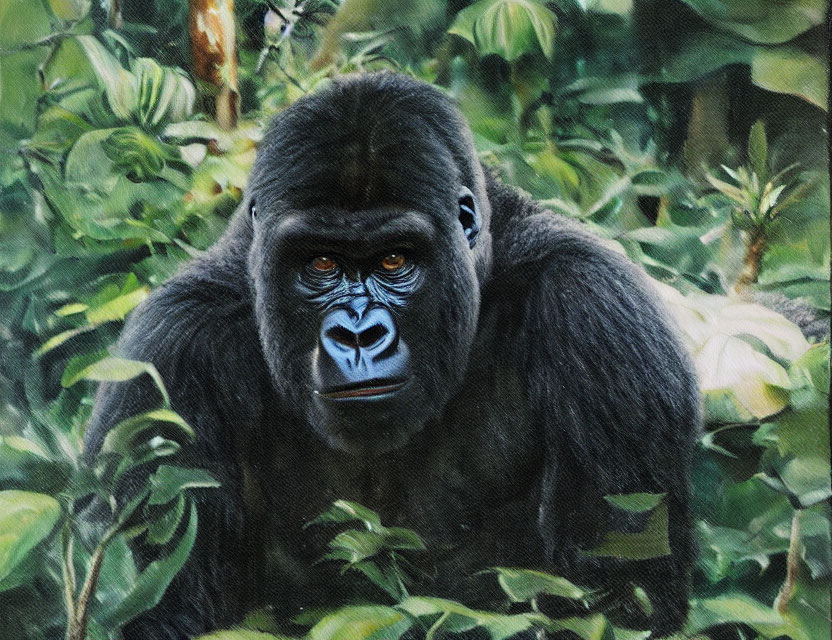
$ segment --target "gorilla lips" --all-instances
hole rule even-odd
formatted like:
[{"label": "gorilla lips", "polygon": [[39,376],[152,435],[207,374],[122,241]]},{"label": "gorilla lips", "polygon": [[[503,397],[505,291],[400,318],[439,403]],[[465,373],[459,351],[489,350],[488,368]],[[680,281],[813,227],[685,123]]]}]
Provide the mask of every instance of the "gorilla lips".
[{"label": "gorilla lips", "polygon": [[406,384],[407,380],[401,381],[396,381],[380,379],[372,379],[331,391],[327,392],[314,391],[323,398],[334,399],[338,399],[370,397],[391,393],[400,389]]}]

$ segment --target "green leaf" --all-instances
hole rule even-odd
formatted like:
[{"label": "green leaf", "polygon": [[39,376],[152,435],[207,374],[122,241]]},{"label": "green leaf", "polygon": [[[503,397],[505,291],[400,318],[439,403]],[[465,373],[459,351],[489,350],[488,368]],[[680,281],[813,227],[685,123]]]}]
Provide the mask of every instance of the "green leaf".
[{"label": "green leaf", "polygon": [[[507,615],[472,609],[454,601],[438,598],[413,596],[405,599],[397,607],[415,617],[435,619],[439,626],[437,630],[441,630],[449,634],[464,633],[478,627],[483,628],[492,640],[505,640],[533,627],[543,627],[555,630],[571,629],[571,626],[555,626],[562,624],[568,624],[575,619],[554,622],[539,614],[530,613]],[[588,640],[601,640],[600,636],[586,636],[576,629],[577,633]],[[579,630],[584,624],[578,623]]]},{"label": "green leaf", "polygon": [[823,23],[825,12],[825,4],[823,0],[778,0],[774,2],[761,2],[757,0],[682,0],[721,30],[729,31],[751,42],[770,45],[789,41],[808,30]]},{"label": "green leaf", "polygon": [[196,505],[192,503],[187,529],[171,554],[150,563],[138,577],[134,586],[122,601],[114,608],[103,613],[100,618],[103,625],[108,628],[116,628],[122,626],[140,614],[156,606],[161,600],[171,581],[184,565],[195,542],[197,530],[197,514]]},{"label": "green leaf", "polygon": [[584,590],[563,578],[532,570],[512,568],[494,567],[493,571],[498,574],[498,581],[502,589],[509,597],[512,602],[528,602],[535,598],[541,593],[576,600],[581,599],[586,595]]},{"label": "green leaf", "polygon": [[769,91],[794,95],[803,99],[823,110],[827,109],[829,63],[809,53],[793,47],[778,47],[773,49],[765,48],[756,48],[751,61],[752,82],[758,86]]},{"label": "green leaf", "polygon": [[666,494],[664,493],[634,493],[630,494],[621,494],[604,496],[605,500],[617,507],[628,512],[639,513],[650,511],[658,506],[662,501]]},{"label": "green leaf", "polygon": [[496,54],[510,61],[538,50],[551,59],[554,53],[557,18],[546,6],[534,0],[481,0],[459,12],[448,32],[460,36],[473,43],[481,55]]},{"label": "green leaf", "polygon": [[148,435],[157,434],[160,430],[159,423],[170,425],[176,433],[191,441],[196,437],[193,429],[176,413],[167,409],[157,409],[128,418],[120,422],[107,433],[101,448],[101,454],[113,452],[122,455],[130,455],[134,448],[146,439]]},{"label": "green leaf", "polygon": [[143,286],[115,298],[99,306],[85,310],[86,320],[92,324],[98,324],[111,321],[123,320],[130,311],[131,311],[147,297],[149,293],[149,287]]},{"label": "green leaf", "polygon": [[335,536],[329,544],[331,548],[347,552],[346,558],[352,563],[358,562],[365,559],[373,556],[380,552],[384,547],[384,540],[382,535],[376,532],[357,530],[352,529],[347,531],[342,532]]},{"label": "green leaf", "polygon": [[332,507],[305,525],[307,526],[324,523],[343,523],[357,521],[362,521],[368,530],[381,529],[382,527],[379,515],[375,512],[357,503],[344,500],[339,500],[333,503]]},{"label": "green leaf", "polygon": [[739,338],[717,333],[710,337],[694,354],[694,361],[699,377],[700,387],[706,398],[706,408],[711,419],[727,422],[745,422],[755,418],[765,418],[782,410],[789,403],[787,390],[792,386],[785,368],[756,350],[747,342]]},{"label": "green leaf", "polygon": [[0,491],[0,582],[10,574],[32,549],[49,536],[61,515],[61,505],[52,497],[37,493],[14,490]]},{"label": "green leaf", "polygon": [[89,60],[101,88],[105,91],[108,103],[113,112],[121,121],[128,122],[138,109],[138,89],[135,77],[128,71],[123,68],[112,54],[94,36],[82,35],[75,38]]},{"label": "green leaf", "polygon": [[167,544],[172,538],[175,533],[184,514],[186,502],[185,493],[179,493],[177,500],[165,513],[149,526],[146,539],[149,544],[160,545]]},{"label": "green leaf", "polygon": [[748,624],[756,631],[768,638],[773,638],[782,634],[787,634],[799,640],[809,640],[806,636],[784,620],[776,610],[744,594],[737,593],[699,600],[691,600],[691,610],[685,632],[692,635],[698,634],[704,630],[718,623],[736,622]]},{"label": "green leaf", "polygon": [[642,560],[666,556],[671,554],[668,536],[668,518],[667,505],[662,503],[653,510],[642,532],[638,533],[625,533],[614,531],[607,532],[601,543],[595,548],[585,553],[592,556],[606,556],[634,560]]},{"label": "green leaf", "polygon": [[396,550],[424,550],[427,548],[421,537],[415,532],[409,529],[400,527],[389,527],[383,529],[383,539],[385,548]]},{"label": "green leaf", "polygon": [[157,471],[150,478],[151,494],[147,504],[152,505],[166,504],[178,496],[186,489],[203,488],[214,488],[222,486],[212,475],[203,469],[161,465]]},{"label": "green leaf", "polygon": [[163,397],[165,405],[169,405],[170,400],[161,377],[153,364],[144,362],[120,358],[105,358],[94,363],[76,373],[65,381],[62,380],[62,386],[69,387],[75,384],[82,379],[101,382],[123,382],[146,374],[150,376]]},{"label": "green leaf", "polygon": [[39,357],[63,344],[73,338],[96,329],[97,325],[89,325],[67,330],[60,333],[47,340],[44,344],[33,353],[33,357]]},{"label": "green leaf", "polygon": [[307,636],[308,640],[395,640],[401,637],[412,625],[412,620],[402,612],[390,607],[380,606],[352,606],[342,608],[324,618],[310,630]]},{"label": "green leaf", "polygon": [[49,6],[56,17],[65,21],[78,21],[84,18],[90,10],[91,4],[91,0],[49,0]]},{"label": "green leaf", "polygon": [[758,177],[761,183],[765,184],[768,180],[768,143],[764,124],[761,119],[754,123],[751,129],[749,136],[747,153],[751,168]]}]

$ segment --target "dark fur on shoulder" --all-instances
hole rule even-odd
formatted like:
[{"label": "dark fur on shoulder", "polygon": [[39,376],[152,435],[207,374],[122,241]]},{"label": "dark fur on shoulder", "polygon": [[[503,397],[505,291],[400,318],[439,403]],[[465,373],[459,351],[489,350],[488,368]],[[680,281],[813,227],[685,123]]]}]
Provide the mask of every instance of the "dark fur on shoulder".
[{"label": "dark fur on shoulder", "polygon": [[[395,73],[349,76],[296,103],[275,119],[261,146],[243,204],[219,244],[159,289],[131,315],[119,345],[121,355],[154,363],[168,386],[174,408],[197,429],[197,443],[179,454],[181,464],[208,468],[223,481],[223,489],[200,496],[197,547],[158,607],[127,627],[126,638],[185,638],[237,622],[247,610],[268,603],[287,617],[304,607],[336,604],[346,593],[336,569],[314,562],[326,552],[326,535],[301,527],[339,497],[357,501],[379,512],[385,523],[415,528],[436,552],[437,579],[420,590],[477,604],[485,595],[467,590],[463,578],[492,565],[538,568],[613,590],[631,580],[645,588],[655,612],[648,621],[622,607],[618,618],[648,625],[659,635],[679,629],[687,614],[688,581],[694,553],[688,507],[689,458],[700,421],[698,393],[692,367],[661,304],[638,269],[575,223],[544,210],[481,169],[467,127],[451,102],[435,89]],[[666,492],[671,555],[633,563],[585,555],[608,531],[638,531],[644,522],[614,510],[602,496],[634,492]],[[94,456],[108,430],[120,420],[160,402],[151,384],[136,381],[102,385],[87,440],[87,455]],[[143,563],[153,559],[140,543],[136,550]]]}]

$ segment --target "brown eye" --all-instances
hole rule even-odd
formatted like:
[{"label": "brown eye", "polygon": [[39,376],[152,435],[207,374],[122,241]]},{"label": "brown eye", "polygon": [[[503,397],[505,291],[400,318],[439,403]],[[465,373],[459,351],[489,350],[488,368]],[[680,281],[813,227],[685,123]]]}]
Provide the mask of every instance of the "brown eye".
[{"label": "brown eye", "polygon": [[330,272],[335,269],[337,265],[335,261],[328,257],[324,256],[320,256],[312,259],[312,265],[315,270],[322,272]]},{"label": "brown eye", "polygon": [[399,269],[404,266],[406,260],[404,256],[400,254],[390,254],[381,260],[381,265],[385,270],[390,271],[394,271]]}]

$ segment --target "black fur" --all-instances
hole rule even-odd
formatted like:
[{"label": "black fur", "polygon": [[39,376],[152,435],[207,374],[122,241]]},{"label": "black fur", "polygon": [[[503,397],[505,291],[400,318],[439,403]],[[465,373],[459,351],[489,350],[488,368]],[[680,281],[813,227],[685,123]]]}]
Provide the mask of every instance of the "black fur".
[{"label": "black fur", "polygon": [[[416,528],[436,552],[440,572],[430,592],[477,602],[456,581],[488,566],[516,565],[556,572],[584,584],[616,585],[632,578],[646,589],[656,611],[649,624],[661,635],[678,629],[686,616],[689,572],[694,553],[688,511],[688,460],[701,415],[693,370],[665,312],[640,271],[571,221],[544,210],[481,170],[468,129],[450,102],[431,87],[392,73],[343,78],[314,96],[304,98],[276,118],[262,144],[243,205],[220,243],[159,289],[131,316],[118,348],[127,357],[154,362],[170,390],[173,406],[198,430],[198,444],[181,454],[182,464],[210,468],[223,482],[223,490],[203,494],[196,549],[158,607],[126,629],[128,638],[184,638],[236,622],[247,609],[266,602],[289,614],[301,607],[337,602],[340,582],[326,565],[312,565],[325,551],[326,536],[301,527],[339,497],[357,501],[380,512],[384,522]],[[381,249],[376,232],[404,236],[408,215],[424,227],[430,242],[413,250],[423,274],[399,307],[390,306],[402,340],[408,343],[412,383],[392,409],[358,402],[339,414],[312,397],[321,310],[297,294],[297,271],[323,241],[337,251],[364,255]],[[672,556],[640,562],[589,559],[579,551],[595,546],[605,531],[635,526],[616,517],[601,496],[634,492],[667,492]],[[92,456],[113,423],[159,402],[150,383],[103,384],[86,442]],[[457,203],[462,188],[471,189],[481,215],[477,240],[467,244]]]}]

